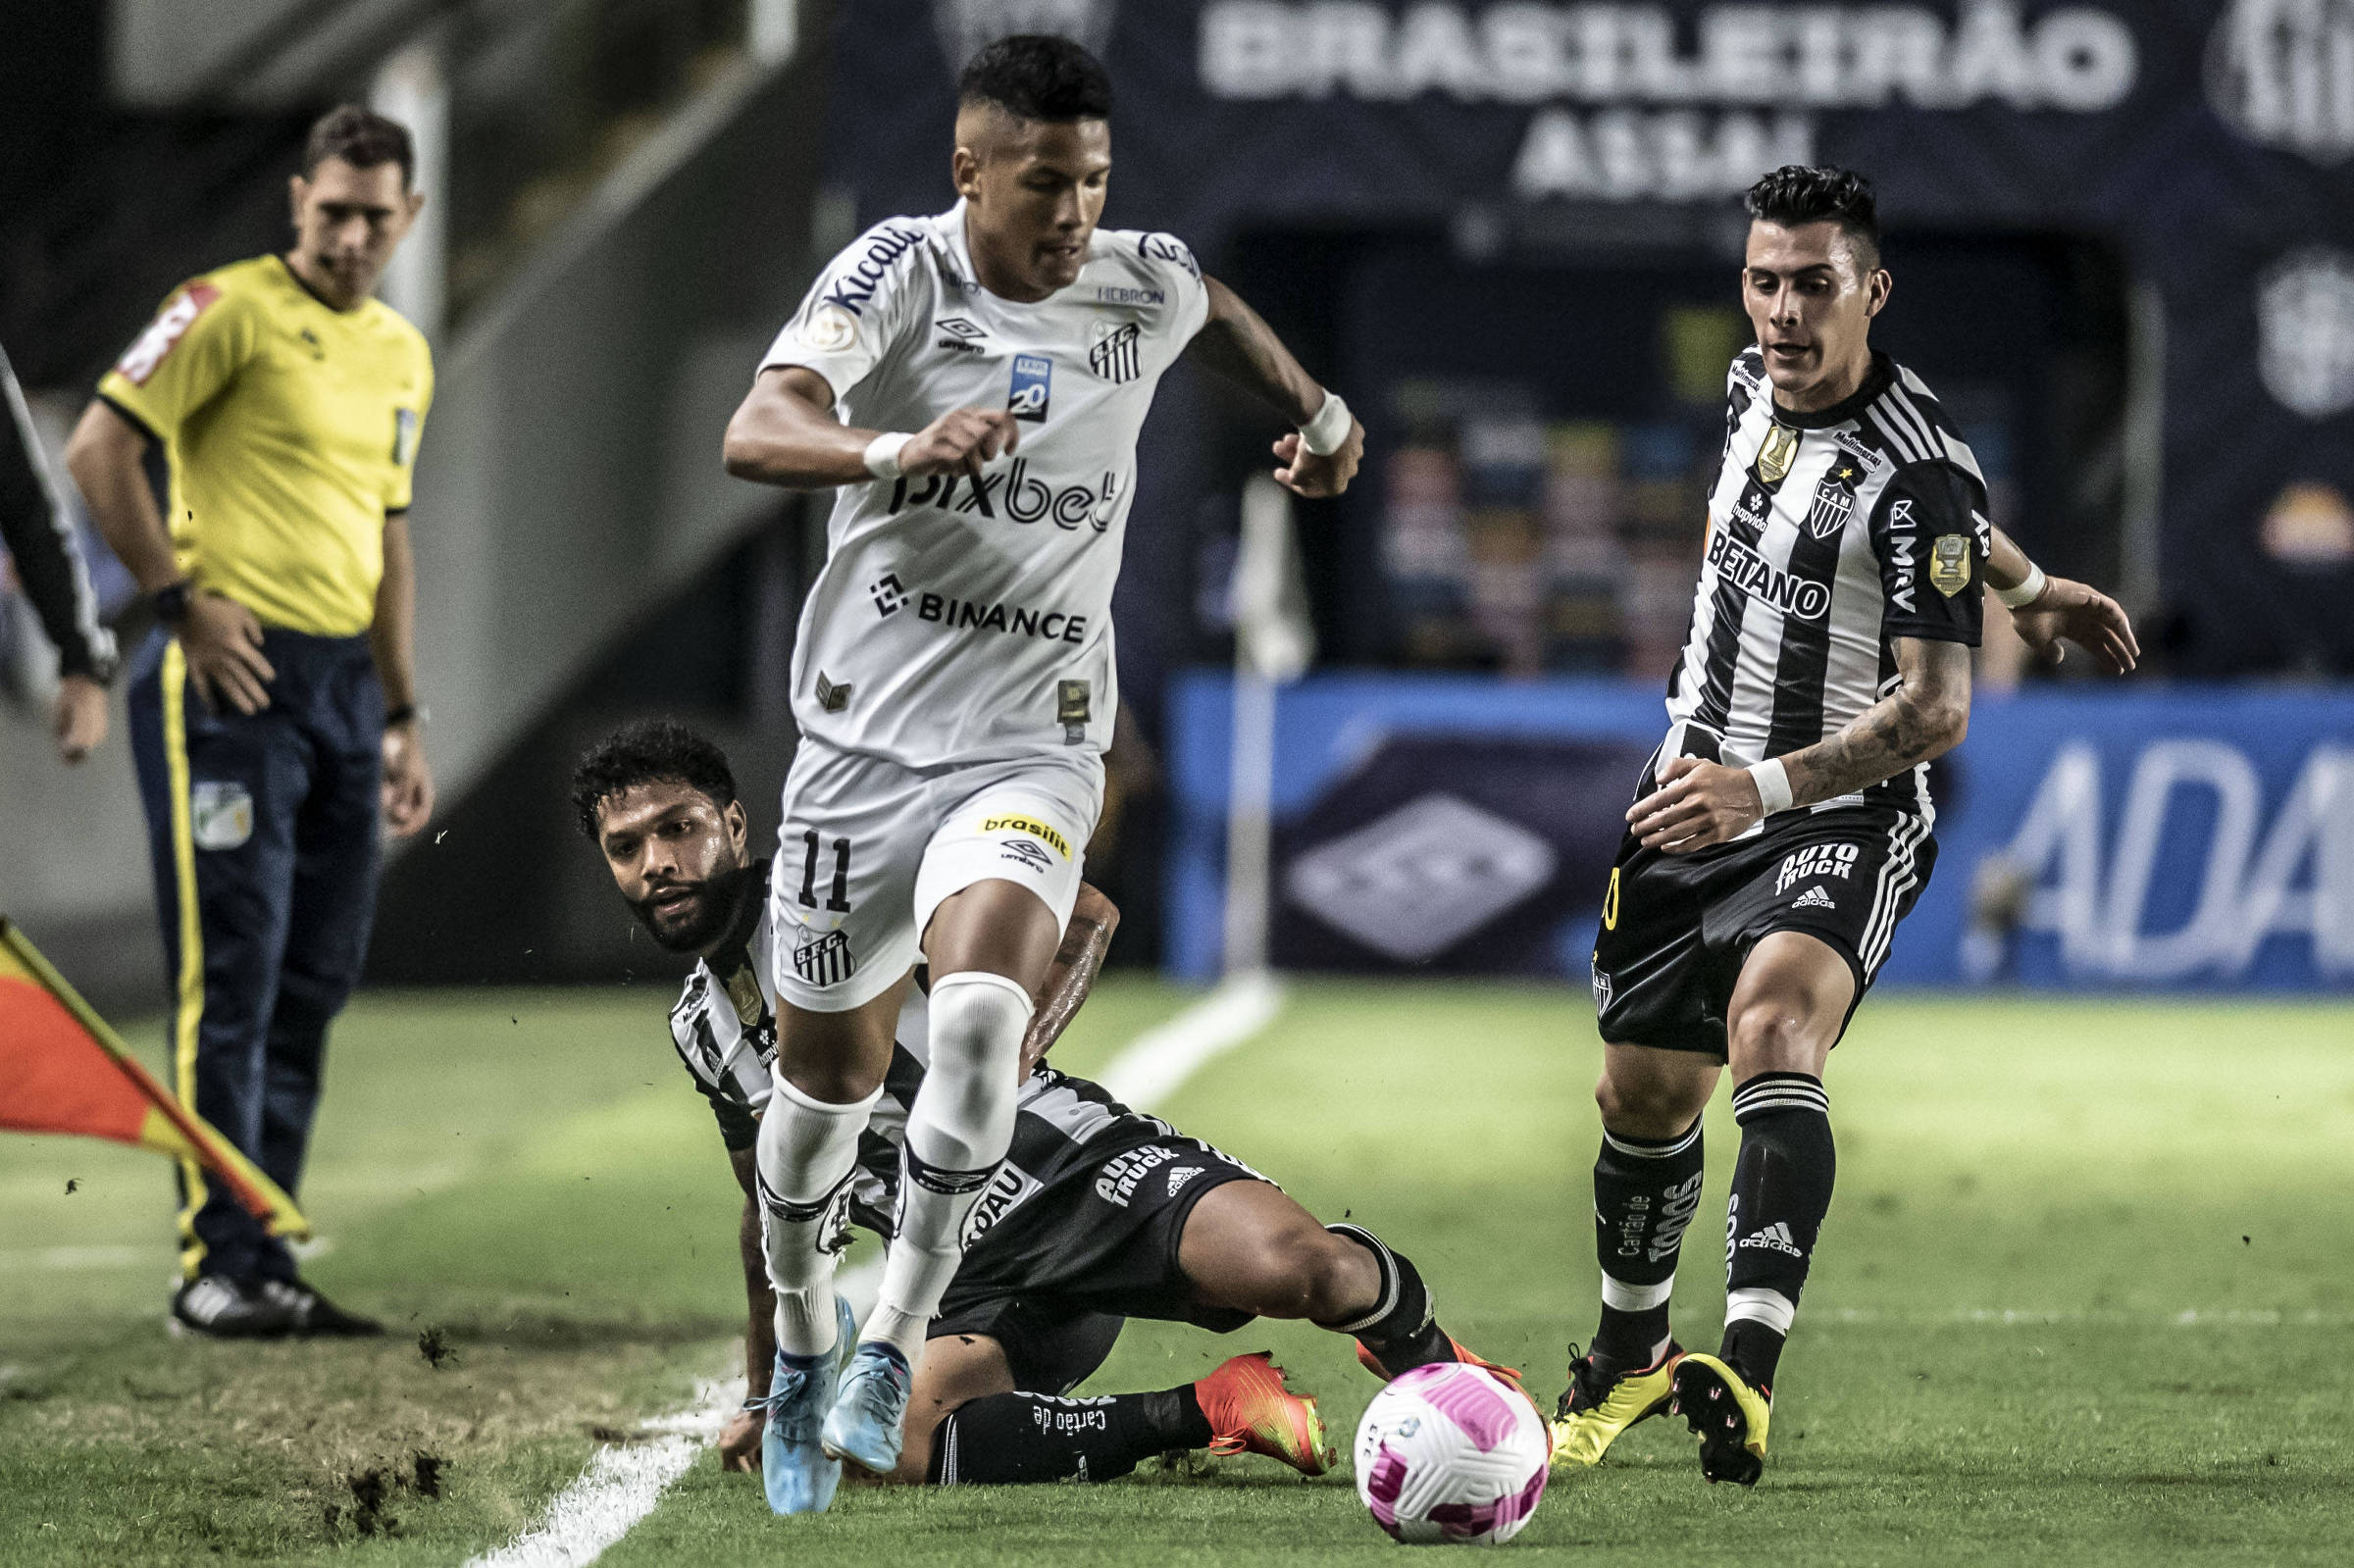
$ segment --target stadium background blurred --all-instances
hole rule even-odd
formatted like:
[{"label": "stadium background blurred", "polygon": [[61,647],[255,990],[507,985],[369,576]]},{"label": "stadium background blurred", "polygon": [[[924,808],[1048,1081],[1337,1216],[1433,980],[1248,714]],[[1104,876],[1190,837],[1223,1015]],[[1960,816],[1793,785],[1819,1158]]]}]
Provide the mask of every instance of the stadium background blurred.
[{"label": "stadium background blurred", "polygon": [[[526,1449],[466,1528],[487,1542],[568,1475],[599,1423],[626,1425],[727,1332],[732,1264],[678,1291],[641,1237],[629,1271],[599,1269],[618,1223],[582,1202],[502,1201],[490,1178],[611,1182],[525,1131],[606,1116],[714,1205],[702,1242],[723,1252],[733,1205],[657,1031],[674,966],[637,936],[563,810],[562,777],[581,744],[628,715],[674,712],[729,745],[763,832],[793,740],[783,678],[824,509],[725,479],[717,438],[758,354],[819,262],[878,216],[942,208],[953,64],[1004,30],[1066,29],[1102,52],[1121,92],[1109,224],[1178,232],[1353,401],[1369,429],[1367,474],[1343,501],[1298,506],[1286,579],[1262,594],[1242,524],[1270,423],[1180,370],[1149,428],[1119,615],[1125,698],[1112,828],[1090,866],[1126,914],[1113,964],[1202,984],[1257,948],[1227,917],[1236,812],[1264,797],[1266,952],[1283,971],[1331,975],[1178,1102],[1187,1121],[1312,1195],[1369,1190],[1397,1138],[1450,1173],[1432,1189],[1397,1187],[1401,1239],[1474,1276],[1475,1321],[1551,1380],[1590,1299],[1577,1178],[1592,1140],[1584,956],[1627,780],[1658,735],[1660,680],[1682,632],[1737,313],[1738,190],[1781,161],[1850,163],[1877,179],[1897,297],[1874,338],[1936,387],[1987,469],[1997,521],[2042,563],[2117,592],[2143,628],[2144,669],[2123,685],[2026,668],[1993,605],[1970,739],[1940,768],[1941,865],[1838,1072],[1843,1150],[1933,1136],[1948,1162],[1842,1187],[1837,1252],[1798,1340],[1837,1473],[1989,1423],[2015,1391],[1981,1362],[2023,1348],[1981,1323],[1900,1376],[1878,1359],[1959,1313],[2027,1313],[2080,1385],[2138,1412],[2079,1453],[2099,1520],[2140,1474],[2177,1525],[2261,1493],[2300,1522],[2299,1467],[2341,1462],[2301,1383],[2264,1368],[2343,1336],[2346,1220],[2315,1208],[2342,1171],[2354,950],[2354,10],[2338,0],[1516,5],[1243,0],[61,0],[10,16],[0,61],[0,334],[52,436],[179,278],[281,243],[284,178],[319,108],[360,96],[417,130],[429,203],[384,290],[435,340],[442,386],[418,473],[420,675],[445,804],[432,834],[390,863],[369,970],[376,997],[342,1035],[322,1157],[314,1219],[409,1238],[345,1284],[450,1329],[481,1368],[540,1323],[611,1408],[530,1400]],[[152,1295],[169,1258],[167,1174],[52,1140],[6,1144],[0,1354],[0,1423],[71,1492],[50,1415],[158,1356]],[[24,603],[0,595],[0,905],[119,1021],[150,1015],[164,984],[127,747],[67,774],[42,742],[47,651]],[[1354,1057],[1443,1049],[1466,1116],[1481,1088],[1543,1113],[1491,1150],[1446,1153]],[[1271,748],[1234,765],[1236,620],[1255,598],[1313,634],[1317,665],[1275,698]],[[1184,1005],[1161,979],[1112,979],[1087,1037],[1102,1047]],[[1317,1135],[1268,1115],[1257,1072],[1297,1092],[1353,1085]],[[1538,1281],[1438,1240],[1466,1204]],[[400,1103],[414,1073],[446,1072],[482,1097],[467,1115]],[[308,1486],[374,1453],[356,1419],[351,1451],[281,1457]],[[128,583],[84,531],[102,592],[139,633]],[[2174,1246],[2203,1261],[2158,1288],[2129,1261]],[[1951,1362],[1971,1397],[1895,1413]],[[1996,1491],[2011,1439],[1958,1460]],[[1339,1365],[1315,1367],[1346,1418],[1362,1396]],[[1182,1337],[1135,1335],[1122,1356],[1196,1352]],[[183,1367],[147,1386],[178,1401],[215,1373]],[[1931,1126],[1897,1073],[1951,1092]],[[2195,1085],[2232,1085],[2207,1132]],[[2282,1437],[2228,1391],[2289,1414]]]}]

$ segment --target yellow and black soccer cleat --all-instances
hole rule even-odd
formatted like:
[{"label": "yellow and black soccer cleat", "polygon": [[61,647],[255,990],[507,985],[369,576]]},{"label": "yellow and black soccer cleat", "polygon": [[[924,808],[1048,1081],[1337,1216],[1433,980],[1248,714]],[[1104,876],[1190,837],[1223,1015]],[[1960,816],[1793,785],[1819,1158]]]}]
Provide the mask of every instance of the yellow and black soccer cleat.
[{"label": "yellow and black soccer cleat", "polygon": [[1572,1359],[1569,1386],[1561,1396],[1551,1424],[1553,1466],[1593,1466],[1624,1430],[1666,1409],[1672,1396],[1672,1372],[1684,1351],[1672,1340],[1659,1359],[1649,1367],[1613,1375],[1600,1368],[1592,1354]]},{"label": "yellow and black soccer cleat", "polygon": [[1762,1474],[1766,1445],[1771,1395],[1769,1388],[1751,1385],[1733,1368],[1717,1357],[1696,1353],[1683,1356],[1673,1369],[1674,1407],[1699,1438],[1703,1477],[1712,1484],[1729,1480],[1745,1487],[1754,1486]]}]

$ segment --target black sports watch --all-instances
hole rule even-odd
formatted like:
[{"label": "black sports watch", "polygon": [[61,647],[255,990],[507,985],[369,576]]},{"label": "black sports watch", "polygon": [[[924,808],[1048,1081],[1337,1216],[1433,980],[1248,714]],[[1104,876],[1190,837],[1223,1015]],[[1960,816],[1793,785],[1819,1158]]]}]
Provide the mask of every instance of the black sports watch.
[{"label": "black sports watch", "polygon": [[192,583],[190,580],[183,579],[168,584],[154,592],[150,597],[150,605],[156,620],[163,625],[177,628],[184,621],[188,612]]}]

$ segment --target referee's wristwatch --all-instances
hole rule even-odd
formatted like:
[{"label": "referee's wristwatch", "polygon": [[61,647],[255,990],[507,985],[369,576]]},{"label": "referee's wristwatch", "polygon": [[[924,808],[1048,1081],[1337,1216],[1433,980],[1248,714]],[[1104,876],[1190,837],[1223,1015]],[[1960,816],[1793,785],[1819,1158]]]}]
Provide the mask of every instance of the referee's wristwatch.
[{"label": "referee's wristwatch", "polygon": [[183,578],[155,590],[148,599],[153,614],[158,624],[175,629],[179,628],[186,619],[193,585],[192,580]]}]

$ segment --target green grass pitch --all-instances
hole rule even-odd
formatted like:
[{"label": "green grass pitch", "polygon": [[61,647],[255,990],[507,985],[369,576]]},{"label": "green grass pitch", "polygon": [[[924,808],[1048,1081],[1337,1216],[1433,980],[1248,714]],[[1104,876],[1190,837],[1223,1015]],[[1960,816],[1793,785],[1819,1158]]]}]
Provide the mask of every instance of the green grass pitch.
[{"label": "green grass pitch", "polygon": [[[1766,1479],[1751,1493],[1704,1486],[1680,1424],[1638,1427],[1598,1471],[1558,1477],[1514,1554],[1577,1563],[2341,1563],[2354,1553],[2354,1007],[1885,996],[1867,1005],[1828,1075],[1841,1152],[1838,1194],[1782,1378]],[[226,1346],[169,1340],[161,1324],[171,1258],[168,1167],[150,1155],[77,1139],[0,1138],[0,1564],[456,1563],[525,1529],[594,1452],[738,1364],[737,1197],[706,1114],[662,1038],[667,992],[645,985],[600,992],[373,995],[340,1027],[306,1203],[333,1246],[310,1266],[323,1286],[396,1326],[383,1343]],[[1302,984],[1269,1034],[1206,1069],[1165,1112],[1272,1175],[1324,1217],[1365,1221],[1418,1259],[1456,1335],[1559,1393],[1565,1342],[1591,1329],[1594,1290],[1588,1192],[1599,1045],[1578,993],[1493,986]],[[1101,1487],[845,1493],[824,1519],[771,1520],[752,1483],[702,1460],[605,1563],[1025,1564],[1394,1561],[1343,1474],[1309,1485],[1261,1460],[1215,1461]],[[1136,1324],[1094,1388],[1167,1387],[1239,1350],[1267,1347],[1316,1393],[1343,1447],[1371,1388],[1338,1340],[1300,1326],[1256,1326],[1229,1339]],[[1712,1184],[1679,1277],[1679,1334],[1713,1348],[1723,1280],[1714,1232],[1735,1140],[1720,1095],[1710,1125]],[[1059,1059],[1082,1072],[1186,999],[1160,984],[1114,981],[1091,1004]],[[417,1488],[418,1454],[441,1460],[436,1497]],[[418,1348],[429,1330],[450,1350],[436,1367]]]}]

